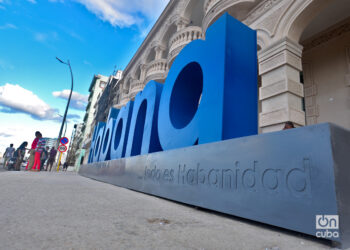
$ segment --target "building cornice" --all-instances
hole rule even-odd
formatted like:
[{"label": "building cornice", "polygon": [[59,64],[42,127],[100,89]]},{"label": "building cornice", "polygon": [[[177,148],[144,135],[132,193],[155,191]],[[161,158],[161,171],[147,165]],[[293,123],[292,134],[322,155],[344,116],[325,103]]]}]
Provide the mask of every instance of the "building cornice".
[{"label": "building cornice", "polygon": [[142,53],[142,51],[146,49],[149,44],[153,42],[152,38],[159,32],[159,30],[164,24],[166,22],[169,15],[175,8],[179,1],[180,0],[170,0],[170,1],[156,22],[153,26],[151,30],[146,37],[132,58],[129,62],[124,71],[124,76],[126,76],[129,72],[132,67],[139,58]]}]

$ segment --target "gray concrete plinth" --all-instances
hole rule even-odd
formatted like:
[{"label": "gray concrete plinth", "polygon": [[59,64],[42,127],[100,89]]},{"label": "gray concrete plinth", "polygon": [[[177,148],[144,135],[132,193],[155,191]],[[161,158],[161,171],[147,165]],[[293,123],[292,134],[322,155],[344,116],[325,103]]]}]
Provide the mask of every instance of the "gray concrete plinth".
[{"label": "gray concrete plinth", "polygon": [[39,173],[23,172],[1,172],[0,180],[0,249],[264,249],[330,249],[329,242],[320,240],[300,234],[233,217],[198,209],[122,188],[88,179],[72,173],[51,173],[43,172]]}]

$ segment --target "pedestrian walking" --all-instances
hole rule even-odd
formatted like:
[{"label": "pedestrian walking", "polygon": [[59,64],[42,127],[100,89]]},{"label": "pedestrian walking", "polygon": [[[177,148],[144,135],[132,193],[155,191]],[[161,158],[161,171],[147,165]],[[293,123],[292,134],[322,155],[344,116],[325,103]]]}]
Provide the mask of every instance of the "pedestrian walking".
[{"label": "pedestrian walking", "polygon": [[46,170],[51,171],[53,164],[55,161],[56,156],[57,152],[57,150],[53,147],[52,147],[49,154],[49,158],[47,164]]},{"label": "pedestrian walking", "polygon": [[28,142],[24,141],[26,142],[24,142],[19,146],[21,147],[18,147],[14,154],[15,159],[16,157],[15,166],[15,171],[20,171],[20,168],[22,164]]},{"label": "pedestrian walking", "polygon": [[63,171],[67,171],[68,165],[68,163],[66,161],[63,165]]},{"label": "pedestrian walking", "polygon": [[35,134],[35,138],[32,143],[31,148],[29,152],[30,156],[29,154],[28,162],[26,168],[26,170],[31,170],[34,164],[35,152],[36,147],[39,140],[40,137],[41,139],[41,133],[38,131],[36,131]]},{"label": "pedestrian walking", "polygon": [[3,168],[6,168],[8,162],[13,156],[15,150],[12,143],[11,145],[10,143],[10,147],[7,147],[5,152],[3,156],[4,158]]},{"label": "pedestrian walking", "polygon": [[47,145],[43,150],[41,154],[41,164],[40,169],[41,171],[44,170],[44,165],[46,161],[48,158],[49,151],[48,153],[49,148]]},{"label": "pedestrian walking", "polygon": [[40,133],[39,138],[35,151],[34,164],[31,170],[36,172],[40,171],[41,161],[41,155],[44,149],[46,143],[46,139],[42,138],[42,136]]}]

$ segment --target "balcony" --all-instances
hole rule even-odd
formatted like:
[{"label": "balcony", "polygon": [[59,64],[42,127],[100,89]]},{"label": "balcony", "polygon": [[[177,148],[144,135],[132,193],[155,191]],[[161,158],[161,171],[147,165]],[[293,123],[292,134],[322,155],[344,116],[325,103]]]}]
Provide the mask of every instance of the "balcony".
[{"label": "balcony", "polygon": [[116,105],[115,104],[115,108],[118,108],[119,109],[124,106],[129,102],[130,98],[128,92],[125,90],[123,90],[121,94],[120,102]]},{"label": "balcony", "polygon": [[151,80],[156,80],[161,81],[165,79],[167,75],[168,72],[167,59],[159,59],[151,62],[147,65],[146,73],[146,77],[145,82],[146,83]]},{"label": "balcony", "polygon": [[138,92],[142,91],[144,87],[143,83],[139,80],[132,80],[130,86],[130,93],[129,91],[130,96],[135,96]]},{"label": "balcony", "polygon": [[173,60],[185,46],[193,40],[202,39],[203,36],[201,27],[195,26],[189,26],[175,33],[171,38],[169,42],[169,51],[168,62],[172,62]]}]

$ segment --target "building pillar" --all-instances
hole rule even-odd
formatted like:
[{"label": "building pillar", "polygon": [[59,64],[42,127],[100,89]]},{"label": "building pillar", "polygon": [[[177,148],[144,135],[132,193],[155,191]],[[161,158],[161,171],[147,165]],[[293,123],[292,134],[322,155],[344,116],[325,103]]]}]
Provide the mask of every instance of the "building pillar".
[{"label": "building pillar", "polygon": [[302,46],[286,38],[285,38],[265,49],[259,53],[259,72],[262,82],[259,91],[259,99],[261,102],[261,112],[259,115],[259,126],[262,133],[277,131],[282,129],[286,121],[291,121],[297,126],[305,126],[305,114],[302,103],[304,94],[303,86],[300,82],[300,73],[302,70],[301,55],[302,57]]},{"label": "building pillar", "polygon": [[146,74],[147,65],[145,64],[141,64],[140,68],[141,70],[140,77],[140,81],[143,82],[145,80]]},{"label": "building pillar", "polygon": [[185,28],[190,22],[188,19],[181,17],[178,16],[176,19],[175,23],[177,28],[177,32]]},{"label": "building pillar", "polygon": [[155,61],[156,60],[162,59],[163,53],[166,49],[165,46],[159,45],[154,48],[156,53],[155,57]]}]

